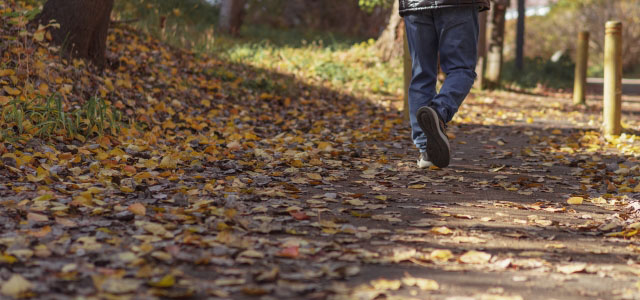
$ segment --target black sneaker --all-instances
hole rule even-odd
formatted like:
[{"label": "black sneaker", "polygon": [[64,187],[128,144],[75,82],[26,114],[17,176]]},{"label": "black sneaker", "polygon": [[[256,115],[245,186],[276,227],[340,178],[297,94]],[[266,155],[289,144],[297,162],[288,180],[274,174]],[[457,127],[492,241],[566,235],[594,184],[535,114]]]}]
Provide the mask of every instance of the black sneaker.
[{"label": "black sneaker", "polygon": [[440,118],[436,111],[430,107],[425,106],[420,108],[417,113],[417,118],[419,126],[420,126],[427,138],[427,154],[431,162],[436,166],[440,168],[448,167],[451,158],[450,145],[446,133],[444,123]]}]

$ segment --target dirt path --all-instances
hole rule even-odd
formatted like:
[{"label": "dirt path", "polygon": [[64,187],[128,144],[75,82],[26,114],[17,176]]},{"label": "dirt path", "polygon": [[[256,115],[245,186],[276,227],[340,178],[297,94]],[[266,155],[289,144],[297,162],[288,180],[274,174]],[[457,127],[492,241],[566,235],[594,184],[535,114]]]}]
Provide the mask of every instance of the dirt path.
[{"label": "dirt path", "polygon": [[[622,230],[621,220],[613,217],[630,199],[606,194],[608,176],[620,168],[615,163],[633,164],[626,157],[611,155],[569,154],[549,149],[552,142],[560,144],[581,133],[576,127],[581,121],[557,118],[563,115],[550,109],[542,118],[505,119],[502,125],[456,124],[450,129],[454,136],[454,162],[449,169],[422,171],[415,169],[413,159],[415,153],[400,131],[396,143],[361,145],[363,159],[342,162],[342,170],[356,169],[348,172],[333,171],[343,177],[335,183],[324,183],[302,189],[299,204],[307,211],[319,211],[321,233],[316,222],[303,221],[299,224],[320,236],[306,241],[323,245],[331,241],[333,250],[325,250],[309,257],[313,262],[335,255],[337,260],[359,265],[360,273],[339,283],[341,287],[349,287],[339,299],[425,299],[639,299],[638,241],[603,236],[608,232]],[[485,113],[479,118],[490,118],[489,113],[517,114],[532,105],[542,112],[553,106],[565,106],[566,102],[545,98],[526,97],[512,100],[513,95],[502,95],[496,99],[479,97],[468,102],[461,120],[481,109]],[[432,292],[433,282],[427,281],[422,288],[408,287],[414,284],[409,277],[435,280],[440,288]],[[584,201],[581,205],[569,205],[566,200],[574,196]],[[328,294],[318,293],[315,298],[323,298]],[[504,112],[509,106],[519,108]]]}]

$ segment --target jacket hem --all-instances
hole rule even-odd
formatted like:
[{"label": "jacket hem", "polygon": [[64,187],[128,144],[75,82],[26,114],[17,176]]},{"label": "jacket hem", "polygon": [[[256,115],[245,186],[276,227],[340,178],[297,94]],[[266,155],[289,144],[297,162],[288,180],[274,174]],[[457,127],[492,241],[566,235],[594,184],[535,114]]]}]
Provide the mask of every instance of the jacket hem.
[{"label": "jacket hem", "polygon": [[400,16],[404,17],[405,16],[414,13],[418,13],[430,10],[441,9],[439,8],[461,7],[474,6],[478,6],[479,11],[485,11],[491,9],[488,7],[480,3],[469,3],[467,4],[448,4],[433,6],[422,7],[418,7],[403,9],[399,11]]}]

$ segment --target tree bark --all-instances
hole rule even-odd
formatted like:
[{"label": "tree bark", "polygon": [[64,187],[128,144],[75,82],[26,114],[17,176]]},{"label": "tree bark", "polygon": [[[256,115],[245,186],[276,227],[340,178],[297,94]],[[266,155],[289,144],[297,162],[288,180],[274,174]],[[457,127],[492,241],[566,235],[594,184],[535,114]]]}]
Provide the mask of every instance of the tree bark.
[{"label": "tree bark", "polygon": [[223,0],[221,4],[220,16],[219,23],[219,30],[222,32],[233,35],[237,35],[241,26],[243,22],[244,12],[245,0]]},{"label": "tree bark", "polygon": [[54,43],[61,46],[63,55],[72,58],[80,58],[87,59],[100,68],[104,68],[107,37],[107,33],[110,23],[110,17],[113,6],[114,0],[48,0],[45,4],[42,11],[34,20],[37,24],[46,25],[53,21],[59,24],[60,28],[52,28],[51,33]]},{"label": "tree bark", "polygon": [[487,56],[487,23],[488,13],[485,11],[479,14],[479,28],[478,51],[478,58],[476,66],[477,79],[475,83],[475,87],[479,89],[485,89],[485,75]]},{"label": "tree bark", "polygon": [[524,67],[524,56],[525,34],[525,29],[526,9],[525,0],[518,0],[517,6],[518,12],[517,26],[516,47],[516,66],[518,70],[522,70]]},{"label": "tree bark", "polygon": [[491,89],[499,87],[500,83],[503,60],[504,36],[505,28],[505,18],[506,10],[509,4],[507,0],[495,0],[489,19],[490,24],[489,25],[490,39],[487,58],[487,73],[486,75],[487,87]]},{"label": "tree bark", "polygon": [[378,39],[375,46],[381,51],[382,59],[385,61],[389,61],[390,59],[402,56],[403,52],[404,21],[399,14],[399,1],[394,1],[394,5],[390,15],[388,24],[387,26]]}]

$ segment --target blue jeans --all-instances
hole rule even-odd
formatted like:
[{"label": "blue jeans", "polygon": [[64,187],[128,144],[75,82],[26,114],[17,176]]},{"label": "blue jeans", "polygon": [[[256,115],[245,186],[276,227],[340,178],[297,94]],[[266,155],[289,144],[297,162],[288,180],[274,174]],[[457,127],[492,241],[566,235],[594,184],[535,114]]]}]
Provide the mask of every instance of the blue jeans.
[{"label": "blue jeans", "polygon": [[[478,8],[471,6],[443,8],[429,10],[405,16],[405,24],[408,43],[412,60],[412,76],[408,97],[413,141],[421,152],[425,152],[427,140],[417,122],[416,113],[420,107],[429,106],[435,109],[446,124],[451,120],[468,94],[476,77],[475,69],[477,61],[477,48],[479,31],[478,18]],[[438,54],[440,58],[440,65],[447,77],[438,94],[436,90],[436,86],[438,70]]]}]

